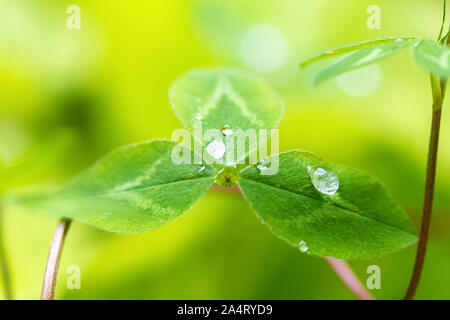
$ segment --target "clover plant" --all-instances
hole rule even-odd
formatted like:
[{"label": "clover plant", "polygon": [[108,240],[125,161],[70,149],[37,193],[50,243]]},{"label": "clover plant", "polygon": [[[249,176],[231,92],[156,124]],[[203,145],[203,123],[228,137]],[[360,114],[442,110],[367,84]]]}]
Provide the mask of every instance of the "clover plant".
[{"label": "clover plant", "polygon": [[[271,86],[255,75],[235,69],[201,69],[188,72],[175,81],[169,92],[171,106],[193,139],[194,148],[189,149],[176,141],[154,140],[124,146],[112,152],[76,177],[56,193],[48,196],[34,196],[21,199],[21,204],[37,211],[64,217],[53,241],[59,254],[71,219],[105,230],[125,234],[143,232],[160,227],[183,214],[215,183],[227,187],[238,187],[260,219],[277,236],[304,253],[320,257],[327,256],[343,259],[359,259],[375,257],[404,248],[416,242],[415,230],[406,214],[393,200],[381,184],[369,174],[361,170],[327,161],[310,152],[302,150],[291,150],[263,158],[258,148],[258,162],[249,164],[225,162],[226,153],[239,147],[236,138],[224,151],[216,139],[195,138],[195,123],[201,119],[203,130],[218,129],[224,137],[233,137],[240,130],[276,128],[283,113],[283,103]],[[175,163],[172,156],[179,153],[192,160],[196,158],[196,143],[201,153],[213,155],[214,163]],[[50,290],[43,289],[43,298],[53,298],[54,282],[58,259],[47,267]],[[243,159],[251,159],[254,152],[247,141]],[[279,169],[271,175],[265,172],[276,160]]]},{"label": "clover plant", "polygon": [[[407,215],[394,201],[382,185],[367,172],[325,160],[311,152],[303,150],[292,150],[279,153],[277,146],[278,133],[272,134],[282,118],[284,107],[280,98],[267,82],[255,75],[244,71],[228,68],[191,70],[175,81],[169,91],[170,103],[185,129],[170,140],[158,139],[128,145],[115,150],[81,173],[54,194],[19,197],[16,203],[35,211],[62,217],[53,237],[42,290],[41,299],[53,299],[58,266],[65,237],[72,219],[107,231],[128,234],[148,231],[162,226],[183,214],[214,184],[238,190],[250,204],[259,218],[274,234],[303,253],[315,256],[342,259],[365,259],[380,256],[406,247],[417,242],[416,232]],[[444,1],[443,21],[437,41],[408,37],[390,37],[354,43],[324,51],[300,64],[302,68],[314,62],[331,57],[344,56],[321,70],[314,79],[314,85],[341,74],[379,61],[409,48],[413,48],[415,62],[430,74],[433,101],[432,108],[432,122],[422,222],[414,270],[405,299],[412,299],[418,285],[425,257],[433,200],[440,121],[447,80],[450,75],[450,36],[444,32],[446,2]],[[258,130],[257,144],[251,143],[253,131]],[[267,156],[267,144],[270,139],[272,154]],[[219,135],[207,134],[209,130],[219,131]]]}]

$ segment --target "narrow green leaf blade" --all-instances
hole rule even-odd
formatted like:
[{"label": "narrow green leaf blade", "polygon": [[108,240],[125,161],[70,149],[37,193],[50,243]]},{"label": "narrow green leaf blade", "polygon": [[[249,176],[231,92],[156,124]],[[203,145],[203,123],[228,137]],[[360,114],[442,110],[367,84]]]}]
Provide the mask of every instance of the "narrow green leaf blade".
[{"label": "narrow green leaf blade", "polygon": [[325,80],[343,73],[372,64],[378,61],[397,53],[401,50],[413,44],[415,42],[413,41],[400,40],[389,44],[384,44],[372,47],[368,47],[361,49],[343,57],[325,68],[317,74],[314,80],[314,85],[318,85]]},{"label": "narrow green leaf blade", "polygon": [[[176,114],[186,128],[193,133],[195,121],[201,121],[203,133],[210,129],[222,130],[224,126],[231,128],[235,133],[237,129],[244,131],[251,129],[269,129],[276,128],[282,116],[284,107],[280,97],[267,82],[251,73],[231,68],[192,69],[175,81],[169,91],[170,102]],[[204,134],[201,141],[204,148],[211,140]],[[245,159],[248,153],[237,157]],[[234,146],[235,153],[237,148]]]},{"label": "narrow green leaf blade", "polygon": [[416,47],[414,51],[414,57],[418,65],[427,71],[442,78],[450,78],[450,48],[442,45],[438,44],[431,40],[422,40]]},{"label": "narrow green leaf blade", "polygon": [[[416,239],[415,231],[409,219],[399,206],[398,207],[377,180],[367,173],[350,167],[334,164],[323,160],[311,153],[303,151],[291,151],[279,155],[279,172],[275,175],[261,175],[257,167],[253,166],[244,169],[240,174],[240,186],[245,196],[263,222],[278,236],[299,249],[314,255],[348,259],[368,258],[388,253],[402,248],[414,243]],[[330,194],[320,192],[314,187],[310,175],[312,171],[319,168],[332,172],[338,177],[339,187],[336,193]]]},{"label": "narrow green leaf blade", "polygon": [[380,46],[379,45],[392,43],[396,41],[417,41],[417,37],[386,37],[386,38],[364,41],[353,43],[348,44],[338,47],[326,50],[300,63],[300,67],[302,68],[314,62],[331,57],[334,57],[342,54],[351,52],[359,50],[368,47]]},{"label": "narrow green leaf blade", "polygon": [[171,159],[171,153],[176,144],[170,141],[162,140],[155,140],[122,147],[116,150],[82,173],[70,182],[59,192],[52,196],[26,198],[19,203],[40,212],[71,218],[108,231],[124,233],[136,233],[156,228],[176,218],[192,206],[214,182],[215,169],[210,166],[181,164],[177,165]]}]

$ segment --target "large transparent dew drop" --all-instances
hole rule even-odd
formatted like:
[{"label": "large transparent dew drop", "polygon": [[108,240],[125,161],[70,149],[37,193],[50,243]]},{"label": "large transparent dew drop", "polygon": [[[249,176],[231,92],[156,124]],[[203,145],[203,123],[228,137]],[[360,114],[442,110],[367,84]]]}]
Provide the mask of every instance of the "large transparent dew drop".
[{"label": "large transparent dew drop", "polygon": [[206,150],[214,159],[218,160],[221,159],[224,155],[226,150],[226,146],[225,145],[222,141],[216,139],[212,141],[206,146]]},{"label": "large transparent dew drop", "polygon": [[339,180],[337,175],[330,170],[319,167],[317,168],[312,168],[310,171],[310,178],[313,185],[315,189],[324,194],[330,195],[334,195],[337,191],[339,187]]}]

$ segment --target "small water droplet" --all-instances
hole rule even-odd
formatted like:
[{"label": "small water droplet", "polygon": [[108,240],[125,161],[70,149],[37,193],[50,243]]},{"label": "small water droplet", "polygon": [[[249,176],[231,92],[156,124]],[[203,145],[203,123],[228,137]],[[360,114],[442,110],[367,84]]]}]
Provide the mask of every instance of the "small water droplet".
[{"label": "small water droplet", "polygon": [[203,118],[201,114],[198,114],[195,116],[196,120],[202,120]]},{"label": "small water droplet", "polygon": [[227,124],[226,124],[222,126],[221,130],[223,134],[227,136],[232,134],[233,132],[233,130],[231,126]]},{"label": "small water droplet", "polygon": [[257,165],[256,167],[261,171],[263,171],[267,169],[268,169],[269,164],[270,166],[270,161],[260,160]]},{"label": "small water droplet", "polygon": [[205,166],[201,166],[198,171],[199,172],[201,172],[205,170],[207,168]]},{"label": "small water droplet", "polygon": [[325,51],[325,54],[334,54],[335,51],[333,50],[329,50]]},{"label": "small water droplet", "polygon": [[206,151],[215,159],[217,160],[222,158],[224,156],[226,149],[225,144],[221,141],[216,139],[212,141],[206,146]]},{"label": "small water droplet", "polygon": [[310,178],[314,188],[320,192],[328,195],[332,195],[336,193],[339,187],[339,180],[337,175],[330,170],[318,167],[319,168],[314,168],[310,170]]},{"label": "small water droplet", "polygon": [[307,252],[309,248],[306,242],[302,240],[297,244],[297,246],[300,250],[302,252]]},{"label": "small water droplet", "polygon": [[400,48],[405,47],[403,46],[407,43],[406,42],[404,39],[400,38],[396,38],[394,41],[394,45],[396,48]]}]

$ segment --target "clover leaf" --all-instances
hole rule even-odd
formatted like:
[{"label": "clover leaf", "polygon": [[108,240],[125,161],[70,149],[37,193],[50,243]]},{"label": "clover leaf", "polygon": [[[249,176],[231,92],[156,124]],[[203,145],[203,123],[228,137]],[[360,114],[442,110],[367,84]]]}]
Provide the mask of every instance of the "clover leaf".
[{"label": "clover leaf", "polygon": [[[191,160],[195,157],[193,148],[169,140],[154,140],[119,148],[73,179],[56,194],[23,198],[20,203],[38,211],[50,213],[80,221],[105,230],[123,233],[137,233],[157,228],[181,215],[195,203],[214,182],[226,186],[239,185],[244,195],[262,220],[279,237],[298,247],[301,251],[321,256],[331,256],[341,258],[368,258],[397,250],[416,242],[415,231],[406,215],[372,176],[359,170],[327,162],[308,152],[294,151],[273,155],[256,163],[230,166],[226,164],[212,166],[205,163],[177,163],[173,158],[174,154],[183,153]],[[237,130],[263,130],[276,128],[283,111],[283,105],[279,97],[269,84],[255,75],[233,69],[203,69],[189,72],[174,82],[169,95],[172,106],[186,129],[195,136],[195,120],[201,121],[205,128],[219,130],[225,136],[236,134]],[[400,47],[394,42],[383,45],[388,55]],[[209,150],[210,141],[201,137],[202,150]],[[277,161],[276,169],[268,175],[268,167]],[[245,160],[251,150],[245,149]],[[234,139],[233,150],[239,144]],[[374,50],[370,47],[361,50]],[[337,65],[335,69],[344,70]]]}]

